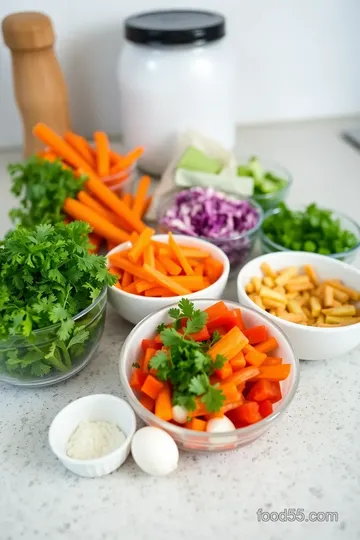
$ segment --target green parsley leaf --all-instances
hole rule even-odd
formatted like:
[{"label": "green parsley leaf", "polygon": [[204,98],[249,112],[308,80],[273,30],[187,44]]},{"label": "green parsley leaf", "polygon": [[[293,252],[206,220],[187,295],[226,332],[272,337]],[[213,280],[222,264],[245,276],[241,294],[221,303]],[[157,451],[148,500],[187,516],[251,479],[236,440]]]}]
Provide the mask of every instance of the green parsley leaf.
[{"label": "green parsley leaf", "polygon": [[161,323],[161,324],[157,326],[157,333],[159,334],[164,330],[166,329],[166,325],[163,323]]},{"label": "green parsley leaf", "polygon": [[217,355],[215,359],[212,363],[211,365],[211,369],[212,373],[217,369],[221,369],[223,366],[227,361],[226,357],[222,355]]},{"label": "green parsley leaf", "polygon": [[186,334],[190,334],[198,332],[203,329],[206,323],[207,317],[207,313],[204,312],[200,310],[196,310],[198,311],[194,311],[192,317],[187,320],[185,331]]},{"label": "green parsley leaf", "polygon": [[211,362],[211,358],[199,350],[195,350],[193,355],[194,357],[194,364],[197,370],[200,371],[207,370],[208,367]]},{"label": "green parsley leaf", "polygon": [[199,375],[192,378],[188,387],[189,391],[190,392],[198,396],[199,396],[206,393],[209,387],[209,379],[207,375],[203,373]]},{"label": "green parsley leaf", "polygon": [[196,404],[195,397],[190,395],[178,395],[175,391],[173,398],[173,404],[175,405],[179,405],[183,407],[189,411],[192,411],[196,409]]},{"label": "green parsley leaf", "polygon": [[82,326],[78,326],[75,330],[72,337],[67,345],[68,350],[69,349],[75,345],[83,344],[89,337],[89,331],[83,327]]},{"label": "green parsley leaf", "polygon": [[210,348],[211,347],[218,342],[221,338],[221,336],[219,332],[217,331],[215,331],[212,336],[210,344]]},{"label": "green parsley leaf", "polygon": [[171,366],[169,358],[165,351],[158,351],[152,358],[149,363],[149,369],[157,369],[157,377],[161,380],[166,381],[168,378],[171,370]]},{"label": "green parsley leaf", "polygon": [[171,308],[170,310],[169,308],[168,314],[170,317],[177,320],[178,319],[181,317],[181,311],[179,309],[175,308]]},{"label": "green parsley leaf", "polygon": [[[10,216],[14,224],[29,227],[43,223],[51,224],[62,222],[65,217],[63,210],[64,201],[68,197],[74,198],[82,188],[87,177],[76,178],[73,171],[69,169],[64,169],[60,161],[50,162],[34,156],[26,161],[9,165],[8,169],[12,183],[11,193],[20,199],[20,208],[11,210]],[[40,229],[34,236],[34,243],[44,243],[47,239],[47,229]]]},{"label": "green parsley leaf", "polygon": [[166,328],[166,329],[162,331],[160,335],[163,345],[167,347],[174,345],[178,345],[183,342],[183,338],[175,329],[171,328]]},{"label": "green parsley leaf", "polygon": [[186,298],[184,298],[179,301],[178,305],[180,310],[181,310],[181,317],[190,318],[193,316],[195,311],[193,302],[192,302]]},{"label": "green parsley leaf", "polygon": [[213,413],[218,412],[221,408],[225,400],[225,396],[221,389],[216,388],[213,386],[209,386],[209,387],[205,394],[201,398],[201,400],[205,405],[209,413]]}]

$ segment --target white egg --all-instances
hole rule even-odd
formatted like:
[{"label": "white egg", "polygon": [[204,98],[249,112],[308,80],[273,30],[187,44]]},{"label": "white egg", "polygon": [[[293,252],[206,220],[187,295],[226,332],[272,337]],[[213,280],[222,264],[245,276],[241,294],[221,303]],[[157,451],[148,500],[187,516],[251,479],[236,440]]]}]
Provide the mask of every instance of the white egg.
[{"label": "white egg", "polygon": [[176,444],[169,434],[159,428],[151,427],[145,427],[138,430],[133,437],[131,447],[132,455],[137,465],[145,472],[150,475],[159,476],[164,476],[169,474],[177,468],[179,457],[179,452]]},{"label": "white egg", "polygon": [[207,424],[206,431],[212,433],[222,433],[226,432],[233,431],[236,429],[234,425],[231,421],[230,419],[225,416],[217,418],[216,417],[209,420]]},{"label": "white egg", "polygon": [[173,420],[179,424],[183,424],[187,422],[188,412],[186,408],[182,406],[178,405],[176,405],[172,407]]}]

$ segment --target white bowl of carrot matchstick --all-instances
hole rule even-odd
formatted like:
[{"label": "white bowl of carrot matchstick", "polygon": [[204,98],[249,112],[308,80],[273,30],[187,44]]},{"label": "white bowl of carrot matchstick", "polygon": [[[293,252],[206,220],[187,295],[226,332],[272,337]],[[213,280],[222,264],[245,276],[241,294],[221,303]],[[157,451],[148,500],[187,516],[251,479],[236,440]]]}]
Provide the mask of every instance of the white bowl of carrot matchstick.
[{"label": "white bowl of carrot matchstick", "polygon": [[146,316],[179,301],[183,296],[190,300],[199,299],[217,299],[221,298],[229,276],[230,264],[228,258],[224,252],[209,242],[182,235],[163,234],[155,235],[153,229],[145,228],[140,235],[134,233],[131,240],[117,246],[107,254],[107,261],[109,270],[119,277],[118,282],[107,291],[110,303],[122,317],[134,324],[138,323]]}]

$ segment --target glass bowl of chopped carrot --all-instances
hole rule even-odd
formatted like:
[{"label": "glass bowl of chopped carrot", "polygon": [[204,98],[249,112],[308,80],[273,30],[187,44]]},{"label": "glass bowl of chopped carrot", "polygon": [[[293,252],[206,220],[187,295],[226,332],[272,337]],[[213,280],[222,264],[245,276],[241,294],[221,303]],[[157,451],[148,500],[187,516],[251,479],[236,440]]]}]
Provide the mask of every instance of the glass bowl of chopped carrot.
[{"label": "glass bowl of chopped carrot", "polygon": [[203,240],[180,235],[165,234],[156,236],[153,229],[147,227],[140,235],[134,235],[132,240],[116,247],[107,254],[107,262],[110,272],[118,276],[118,281],[115,285],[108,288],[109,301],[121,316],[134,324],[138,323],[146,316],[185,297],[191,300],[198,298],[221,298],[229,276],[230,264],[226,254],[216,246]]},{"label": "glass bowl of chopped carrot", "polygon": [[294,397],[299,382],[299,363],[290,343],[280,328],[261,313],[231,301],[219,301],[212,299],[191,301],[184,299],[170,307],[163,308],[142,320],[129,335],[122,348],[119,363],[120,378],[127,398],[137,414],[146,424],[163,429],[169,433],[182,450],[197,452],[212,452],[232,450],[251,443],[266,432],[284,413]]}]

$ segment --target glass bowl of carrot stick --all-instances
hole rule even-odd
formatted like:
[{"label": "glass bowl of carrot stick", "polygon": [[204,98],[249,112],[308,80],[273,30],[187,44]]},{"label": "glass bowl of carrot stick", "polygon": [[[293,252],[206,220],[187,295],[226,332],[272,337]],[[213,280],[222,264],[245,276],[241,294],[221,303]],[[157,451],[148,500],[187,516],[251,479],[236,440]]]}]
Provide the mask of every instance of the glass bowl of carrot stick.
[{"label": "glass bowl of carrot stick", "polygon": [[146,316],[185,297],[191,300],[198,298],[220,298],[223,293],[229,276],[230,264],[226,254],[216,246],[203,240],[180,235],[165,234],[161,235],[155,234],[153,229],[147,228],[139,235],[134,235],[132,240],[118,245],[107,254],[107,264],[111,272],[118,276],[118,282],[113,286],[108,288],[108,295],[110,303],[122,317],[134,324],[138,323]]},{"label": "glass bowl of carrot stick", "polygon": [[[193,313],[184,318],[181,311],[184,305],[179,303],[163,308],[142,320],[129,335],[122,348],[119,361],[120,380],[128,400],[138,416],[147,424],[167,431],[182,450],[194,452],[221,452],[235,449],[251,443],[261,436],[284,415],[294,397],[299,381],[299,362],[288,339],[279,327],[259,312],[234,302],[209,299],[192,301]],[[190,364],[196,372],[191,373],[190,386],[182,384],[186,377],[178,378],[178,369],[183,370],[181,351],[188,346],[190,340],[190,352],[195,349],[197,358],[201,355],[203,362],[199,365]],[[197,324],[202,319],[204,326],[200,332],[208,334],[198,339],[199,334],[190,334],[196,317]],[[181,346],[174,352],[173,348],[179,341]],[[211,362],[216,360],[217,364],[213,370]]]}]

